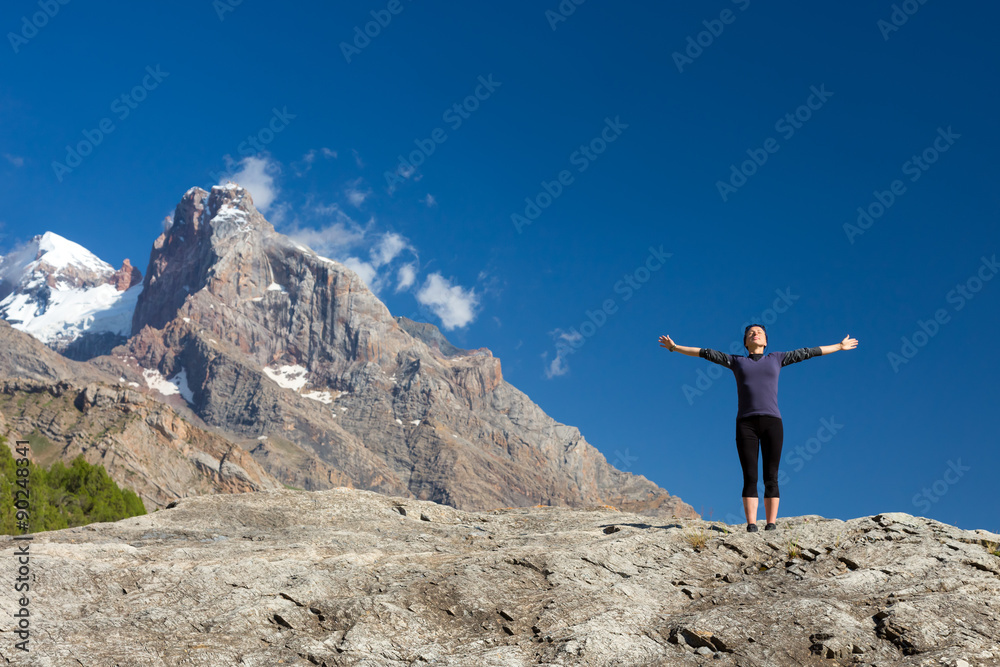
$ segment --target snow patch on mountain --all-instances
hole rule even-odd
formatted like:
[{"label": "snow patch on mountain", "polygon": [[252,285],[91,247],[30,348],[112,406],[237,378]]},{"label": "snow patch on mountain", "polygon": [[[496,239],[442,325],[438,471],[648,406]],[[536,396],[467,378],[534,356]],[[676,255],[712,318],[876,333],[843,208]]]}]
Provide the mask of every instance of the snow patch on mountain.
[{"label": "snow patch on mountain", "polygon": [[291,389],[296,392],[307,384],[307,369],[299,365],[286,365],[275,369],[268,367],[263,367],[263,372],[271,379],[281,387]]},{"label": "snow patch on mountain", "polygon": [[193,393],[189,387],[185,369],[182,368],[173,378],[169,379],[164,378],[158,370],[152,369],[145,369],[142,374],[147,386],[165,396],[177,395],[178,394],[190,404],[194,405],[194,400]]},{"label": "snow patch on mountain", "polygon": [[0,303],[0,314],[15,328],[30,334],[44,343],[69,342],[86,333],[108,332],[126,336],[130,335],[132,316],[142,285],[137,285],[123,292],[118,292],[114,285],[106,284],[87,289],[52,290],[46,303],[42,304],[32,299],[30,294],[13,293]]},{"label": "snow patch on mountain", "polygon": [[329,405],[334,401],[333,397],[329,391],[313,391],[301,394],[303,397]]},{"label": "snow patch on mountain", "polygon": [[304,392],[299,392],[308,382],[308,370],[300,365],[285,365],[276,369],[266,366],[262,369],[265,374],[282,388],[290,389],[307,399],[314,400],[328,405],[333,403],[335,397],[329,390],[315,390]]}]

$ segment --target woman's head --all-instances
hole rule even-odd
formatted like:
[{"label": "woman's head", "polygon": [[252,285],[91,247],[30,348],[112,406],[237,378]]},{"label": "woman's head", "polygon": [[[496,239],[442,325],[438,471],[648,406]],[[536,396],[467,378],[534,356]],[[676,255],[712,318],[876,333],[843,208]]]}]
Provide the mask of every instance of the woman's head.
[{"label": "woman's head", "polygon": [[744,337],[744,345],[747,350],[752,353],[750,346],[752,343],[758,352],[762,352],[767,347],[767,336],[765,328],[762,324],[750,324],[745,328]]}]

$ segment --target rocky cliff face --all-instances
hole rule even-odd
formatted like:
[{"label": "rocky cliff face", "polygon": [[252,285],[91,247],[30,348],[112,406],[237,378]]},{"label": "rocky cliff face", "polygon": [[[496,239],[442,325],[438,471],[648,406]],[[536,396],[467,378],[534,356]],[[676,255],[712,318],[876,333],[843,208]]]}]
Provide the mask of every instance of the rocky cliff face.
[{"label": "rocky cliff face", "polygon": [[0,407],[11,442],[20,436],[32,436],[32,453],[36,463],[47,466],[57,460],[70,460],[80,455],[91,464],[102,465],[119,485],[130,488],[139,495],[148,511],[164,507],[179,498],[212,493],[234,493],[278,489],[282,486],[242,448],[185,420],[167,406],[151,400],[136,389],[93,384],[81,389],[69,384],[8,380],[0,383]]},{"label": "rocky cliff face", "polygon": [[[170,407],[161,395],[157,401],[145,383],[131,382],[103,373],[89,364],[66,360],[31,337],[0,321],[0,435],[5,435],[11,447],[16,439],[31,437],[33,460],[46,467],[59,460],[66,462],[81,454],[89,463],[103,465],[115,482],[137,492],[149,512],[180,498],[199,494],[273,490],[282,486],[242,448],[228,439],[195,423],[201,421],[182,406]],[[187,418],[178,413],[179,409],[187,413]]]},{"label": "rocky cliff face", "polygon": [[185,379],[187,406],[200,418],[242,445],[279,481],[309,490],[344,485],[440,502],[471,510],[503,506],[608,504],[654,515],[694,517],[693,509],[643,477],[617,470],[572,427],[557,423],[503,378],[500,363],[487,349],[468,351],[453,347],[434,326],[394,318],[350,269],[280,235],[256,210],[248,193],[234,185],[188,190],[175,212],[172,226],[156,240],[132,321],[132,336],[126,345],[93,362],[108,372],[135,382],[152,372],[163,378]]},{"label": "rocky cliff face", "polygon": [[142,276],[140,271],[131,265],[129,259],[124,259],[122,267],[115,272],[108,281],[118,292],[123,292],[142,282]]},{"label": "rocky cliff face", "polygon": [[[434,503],[343,488],[319,492],[280,492],[201,496],[148,516],[37,535],[30,544],[32,572],[38,584],[31,598],[31,664],[254,665],[695,665],[708,664],[771,667],[826,665],[987,667],[1000,664],[1000,534],[964,530],[908,514],[885,514],[842,521],[813,516],[781,519],[777,532],[752,534],[700,520],[658,521],[600,506],[575,509],[538,507],[470,513]],[[12,638],[15,595],[0,596],[0,630]],[[14,662],[24,657],[8,641],[0,644],[0,656]],[[9,563],[16,543],[3,536],[0,547]]]}]

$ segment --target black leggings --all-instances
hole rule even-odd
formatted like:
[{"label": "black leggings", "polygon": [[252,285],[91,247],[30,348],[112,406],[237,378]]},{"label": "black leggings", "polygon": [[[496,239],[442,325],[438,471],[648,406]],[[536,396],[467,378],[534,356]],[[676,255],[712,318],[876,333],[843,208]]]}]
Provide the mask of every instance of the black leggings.
[{"label": "black leggings", "polygon": [[765,498],[779,498],[778,471],[783,441],[783,427],[781,418],[768,415],[757,415],[738,420],[736,424],[736,442],[744,480],[742,496],[749,498],[758,498],[757,481],[758,440],[763,459]]}]

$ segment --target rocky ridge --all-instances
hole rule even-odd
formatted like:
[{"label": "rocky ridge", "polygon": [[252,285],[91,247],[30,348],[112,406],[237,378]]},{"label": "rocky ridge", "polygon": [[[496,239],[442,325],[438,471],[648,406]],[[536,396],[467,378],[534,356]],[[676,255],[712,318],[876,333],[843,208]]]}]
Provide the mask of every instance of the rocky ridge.
[{"label": "rocky ridge", "polygon": [[[284,491],[195,497],[147,516],[36,535],[30,544],[32,573],[32,643],[29,663],[5,641],[0,656],[18,664],[47,665],[407,665],[737,665],[748,667],[807,665],[925,665],[962,667],[1000,665],[1000,535],[960,529],[925,518],[896,513],[839,521],[814,516],[781,518],[778,531],[752,534],[715,522],[681,519],[661,521],[603,506],[511,508],[472,513],[429,502],[345,488],[317,492]],[[15,600],[11,595],[0,597],[0,631],[10,637]],[[12,562],[13,539],[3,536],[4,562]]]},{"label": "rocky ridge", "polygon": [[103,465],[114,481],[137,492],[149,512],[181,497],[199,494],[272,490],[283,486],[262,468],[244,449],[199,423],[199,419],[175,400],[176,409],[163,400],[155,400],[145,383],[126,383],[85,363],[67,360],[31,337],[0,321],[0,435],[6,435],[10,447],[16,439],[30,438],[34,462],[47,467],[57,460],[67,462],[81,454],[89,463]]}]

